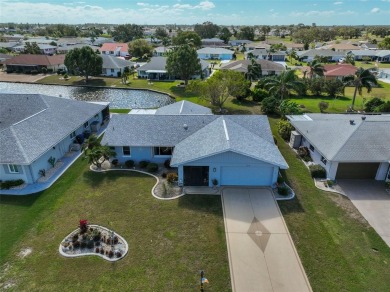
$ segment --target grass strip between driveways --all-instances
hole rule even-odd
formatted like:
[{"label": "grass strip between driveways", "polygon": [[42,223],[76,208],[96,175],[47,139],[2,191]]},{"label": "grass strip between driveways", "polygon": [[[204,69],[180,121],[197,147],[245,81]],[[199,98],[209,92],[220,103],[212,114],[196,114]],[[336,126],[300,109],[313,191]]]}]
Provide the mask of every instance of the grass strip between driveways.
[{"label": "grass strip between driveways", "polygon": [[[13,289],[20,291],[32,290],[47,291],[73,291],[77,289],[81,291],[105,291],[111,289],[115,291],[196,291],[199,287],[199,270],[204,269],[205,275],[209,280],[208,291],[231,291],[231,285],[221,202],[219,196],[185,196],[176,200],[164,201],[155,199],[150,192],[155,182],[154,178],[139,173],[127,172],[94,173],[89,170],[86,161],[79,159],[51,189],[33,197],[0,197],[0,220],[2,263],[6,262],[0,273],[0,290],[7,284],[14,283]],[[98,257],[65,258],[59,254],[58,247],[63,238],[77,227],[79,218],[88,219],[92,223],[112,228],[127,240],[129,247],[129,252],[125,258],[115,263],[110,263]],[[18,253],[25,248],[32,248],[32,253],[24,258],[19,258]]]},{"label": "grass strip between driveways", "polygon": [[322,191],[316,188],[307,169],[301,161],[297,159],[295,154],[276,132],[276,123],[280,120],[275,118],[269,118],[273,132],[278,140],[278,145],[289,166],[288,170],[283,174],[298,196],[293,201],[282,201],[278,202],[312,287],[314,291],[387,291],[390,286],[390,249],[369,224],[360,218],[359,214],[349,200],[340,195]]}]

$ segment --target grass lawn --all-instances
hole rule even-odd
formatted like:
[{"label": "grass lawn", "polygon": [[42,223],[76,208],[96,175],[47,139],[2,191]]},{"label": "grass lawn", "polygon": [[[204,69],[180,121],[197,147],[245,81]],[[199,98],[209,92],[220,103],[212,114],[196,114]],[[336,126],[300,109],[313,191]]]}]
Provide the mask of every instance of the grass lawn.
[{"label": "grass lawn", "polygon": [[[305,107],[304,111],[309,112],[319,112],[318,104],[320,101],[324,101],[329,102],[329,107],[325,112],[336,113],[346,112],[345,111],[352,103],[352,99],[354,91],[354,87],[346,87],[345,92],[345,96],[336,98],[336,99],[327,96],[303,97],[293,97],[289,99],[295,102],[299,104],[299,105],[303,104]],[[367,102],[370,98],[377,97],[382,98],[385,100],[390,100],[390,84],[378,81],[380,87],[374,88],[368,94],[366,89],[363,89],[363,96],[358,95],[356,96],[355,107],[356,110],[363,110],[363,98],[366,98]]]},{"label": "grass lawn", "polygon": [[[221,202],[219,196],[187,196],[171,201],[161,201],[154,198],[150,192],[155,182],[154,178],[140,174],[127,172],[91,173],[85,160],[79,160],[50,189],[36,196],[20,197],[4,196],[0,197],[1,264],[7,263],[8,269],[2,268],[0,274],[0,291],[5,283],[15,283],[14,290],[21,291],[33,290],[46,291],[73,291],[77,289],[84,291],[105,291],[111,289],[115,291],[196,291],[199,287],[199,270],[204,269],[206,276],[209,280],[208,291],[230,291],[231,287]],[[76,228],[80,218],[87,218],[90,222],[112,228],[126,239],[129,245],[129,252],[125,258],[115,263],[110,263],[98,257],[64,258],[58,252],[58,245],[66,235]],[[20,250],[27,247],[32,249],[32,253],[21,260],[17,255]]]},{"label": "grass lawn", "polygon": [[277,138],[279,148],[289,165],[289,169],[283,173],[287,181],[293,188],[297,196],[294,200],[278,202],[312,287],[314,291],[388,291],[390,284],[390,249],[383,241],[375,231],[362,217],[349,200],[340,195],[324,192],[315,187],[307,169],[301,161],[297,159],[295,154],[276,132],[276,123],[280,120],[275,118],[269,118],[274,134]]},{"label": "grass lawn", "polygon": [[[356,61],[355,64],[356,67],[361,67],[365,69],[375,68],[375,62],[368,62],[368,63],[360,61]],[[390,63],[377,63],[379,69],[389,69],[390,67]]]}]

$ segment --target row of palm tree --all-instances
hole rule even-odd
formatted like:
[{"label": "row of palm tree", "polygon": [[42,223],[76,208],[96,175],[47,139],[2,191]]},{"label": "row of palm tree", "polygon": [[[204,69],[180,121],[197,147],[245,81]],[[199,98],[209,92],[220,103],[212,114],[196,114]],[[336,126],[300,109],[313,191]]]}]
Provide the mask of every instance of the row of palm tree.
[{"label": "row of palm tree", "polygon": [[[305,85],[303,81],[298,78],[294,70],[288,70],[283,72],[278,76],[266,77],[261,81],[265,88],[274,96],[279,96],[281,100],[288,98],[293,91],[300,92]],[[357,93],[361,96],[365,87],[370,94],[373,86],[378,84],[374,75],[368,69],[358,68],[354,75],[346,76],[343,79],[344,86],[351,86],[355,87],[351,108],[353,111]],[[311,80],[315,75],[320,76],[324,76],[324,68],[322,64],[315,60],[309,64],[310,69],[309,74]]]}]

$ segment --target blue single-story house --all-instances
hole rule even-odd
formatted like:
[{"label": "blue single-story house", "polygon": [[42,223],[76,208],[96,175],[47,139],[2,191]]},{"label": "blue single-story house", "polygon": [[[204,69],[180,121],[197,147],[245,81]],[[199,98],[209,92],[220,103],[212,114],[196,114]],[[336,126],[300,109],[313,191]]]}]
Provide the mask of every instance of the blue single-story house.
[{"label": "blue single-story house", "polygon": [[207,47],[197,50],[198,57],[199,59],[208,60],[231,60],[233,59],[234,51],[223,48],[213,47]]},{"label": "blue single-story house", "polygon": [[259,59],[271,61],[277,61],[284,62],[286,57],[286,53],[285,51],[271,52],[265,49],[253,49],[255,50],[250,50],[245,52],[244,55],[245,55],[245,59],[249,59],[248,55],[251,54],[255,59]]},{"label": "blue single-story house", "polygon": [[279,169],[287,169],[288,165],[274,143],[267,117],[259,115],[240,115],[224,116],[201,113],[203,109],[199,108],[200,114],[189,114],[185,113],[173,114],[170,110],[166,114],[144,115],[113,115],[102,141],[102,145],[108,145],[114,148],[120,163],[130,160],[137,162],[144,160],[157,163],[164,163],[168,158],[172,167],[176,167],[178,171],[179,184],[185,186],[213,186],[213,179],[221,186],[272,186],[277,180]]},{"label": "blue single-story house", "polygon": [[98,131],[103,122],[109,119],[109,108],[107,104],[97,104],[37,94],[12,94],[0,93],[0,180],[4,181],[21,179],[30,184],[35,182],[41,177],[40,170],[47,170],[52,167],[48,161],[52,156],[57,161],[74,147],[79,150],[81,145],[75,145],[75,140],[80,138],[86,132],[93,132]]}]

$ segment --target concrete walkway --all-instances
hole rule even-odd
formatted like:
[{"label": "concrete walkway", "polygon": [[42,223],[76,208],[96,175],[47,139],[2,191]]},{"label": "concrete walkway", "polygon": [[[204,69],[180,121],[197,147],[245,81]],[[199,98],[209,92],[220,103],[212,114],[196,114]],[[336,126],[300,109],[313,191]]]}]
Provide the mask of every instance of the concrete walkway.
[{"label": "concrete walkway", "polygon": [[385,190],[384,181],[366,180],[346,180],[338,180],[338,183],[343,190],[343,191],[349,198],[354,205],[368,222],[376,231],[388,245],[390,248],[390,195]]},{"label": "concrete walkway", "polygon": [[224,188],[222,197],[226,234],[233,291],[241,292],[260,291],[282,291],[297,292],[312,291],[309,283],[282,216],[271,191],[267,188]]}]

